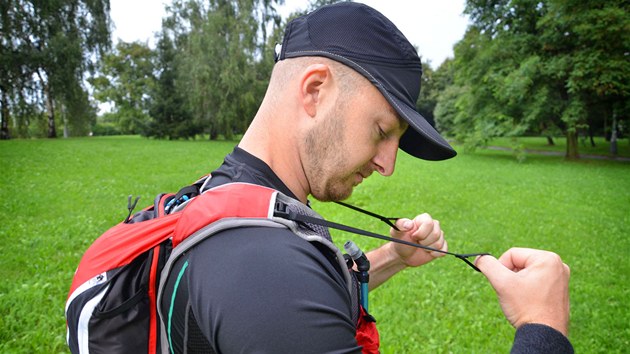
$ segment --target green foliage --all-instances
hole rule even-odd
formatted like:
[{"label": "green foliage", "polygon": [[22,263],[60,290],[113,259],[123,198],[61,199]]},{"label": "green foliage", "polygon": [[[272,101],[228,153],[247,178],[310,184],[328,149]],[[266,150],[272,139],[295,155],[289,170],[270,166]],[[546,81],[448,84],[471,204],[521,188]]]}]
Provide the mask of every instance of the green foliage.
[{"label": "green foliage", "polygon": [[630,65],[626,57],[630,39],[626,34],[630,28],[627,3],[622,1],[508,0],[468,0],[465,12],[471,16],[472,23],[464,37],[455,47],[454,84],[458,89],[449,87],[438,98],[436,121],[448,129],[447,133],[469,148],[484,146],[488,140],[500,136],[509,137],[560,129],[567,135],[567,157],[578,157],[576,133],[580,127],[586,127],[593,133],[606,134],[606,126],[613,116],[627,116],[630,111],[628,107]]},{"label": "green foliage", "polygon": [[194,137],[201,129],[194,124],[192,117],[185,102],[185,97],[183,92],[177,88],[178,70],[176,59],[178,54],[170,37],[163,31],[157,44],[156,54],[155,67],[161,69],[152,93],[151,102],[149,111],[151,118],[146,127],[145,131],[145,135],[159,138],[166,138],[173,139]]},{"label": "green foliage", "polygon": [[422,115],[426,119],[434,122],[434,112],[437,101],[437,96],[443,87],[439,87],[440,82],[434,79],[435,73],[427,62],[422,62],[422,68],[421,89],[416,104],[416,108]]},{"label": "green foliage", "polygon": [[138,42],[128,43],[120,41],[114,51],[104,56],[100,68],[101,74],[90,80],[95,91],[94,95],[101,103],[113,103],[113,115],[116,119],[115,123],[123,134],[133,134],[144,132],[148,120],[149,96],[154,84],[153,52],[147,45]]},{"label": "green foliage", "polygon": [[549,13],[539,21],[542,32],[543,45],[548,52],[553,55],[561,55],[572,54],[566,60],[568,64],[567,71],[568,76],[567,85],[570,92],[586,92],[599,96],[608,96],[627,97],[630,93],[630,84],[627,79],[630,75],[630,66],[627,59],[627,50],[630,46],[630,38],[626,35],[630,29],[630,19],[627,15],[629,8],[628,3],[620,0],[610,1],[549,1]]},{"label": "green foliage", "polygon": [[2,124],[2,137],[10,137],[9,130],[15,130],[21,133],[28,132],[29,121],[23,117],[32,118],[45,111],[48,125],[47,137],[57,137],[56,127],[60,120],[65,122],[64,135],[75,132],[79,135],[86,132],[94,119],[94,111],[83,83],[86,72],[91,72],[103,51],[109,49],[110,37],[109,0],[64,0],[46,1],[4,0],[0,6],[2,30],[0,34],[2,42],[0,49],[0,92]]},{"label": "green foliage", "polygon": [[456,105],[456,101],[460,94],[458,91],[462,88],[454,86],[449,86],[440,93],[439,100],[436,105],[434,111],[436,129],[446,135],[454,131],[453,126],[454,120],[457,113]]},{"label": "green foliage", "polygon": [[267,29],[271,24],[274,31],[281,23],[274,6],[278,1],[214,1],[206,2],[189,0],[175,2],[168,8],[169,16],[164,22],[165,30],[161,36],[169,36],[178,53],[177,60],[168,62],[173,64],[177,75],[173,80],[177,94],[184,99],[185,109],[193,119],[185,129],[204,129],[196,132],[209,134],[213,140],[220,135],[230,138],[235,134],[243,133],[256,112],[259,104],[262,100],[271,69],[270,63],[273,59],[270,54],[273,47],[267,47]]},{"label": "green foliage", "polygon": [[93,128],[92,132],[94,136],[103,136],[118,135],[122,135],[122,133],[118,127],[118,125],[114,123],[108,122],[97,122]]},{"label": "green foliage", "polygon": [[[443,162],[424,162],[400,153],[396,173],[388,178],[373,176],[358,187],[349,202],[389,216],[412,216],[425,211],[440,221],[453,252],[487,251],[497,256],[512,246],[543,248],[557,251],[571,267],[571,339],[578,353],[621,353],[629,346],[630,290],[626,281],[630,268],[627,256],[630,251],[630,215],[627,210],[630,200],[629,164],[595,160],[568,162],[559,157],[531,155],[524,163],[516,163],[509,152],[484,150],[473,154],[462,152],[454,159]],[[0,197],[3,201],[0,221],[0,353],[66,352],[64,306],[73,273],[83,253],[96,237],[126,216],[126,199],[129,194],[142,196],[140,206],[151,204],[153,196],[159,192],[176,190],[217,167],[237,142],[163,141],[124,136],[57,140],[26,140],[0,141]],[[406,270],[370,294],[370,304],[381,334],[383,353],[507,353],[515,331],[503,317],[493,291],[482,275],[474,272],[459,260],[447,257],[420,268]],[[375,220],[330,203],[313,202],[313,207],[327,218],[386,234],[389,228]],[[332,232],[339,245],[352,238],[363,250],[378,246],[382,242],[346,233]]]}]

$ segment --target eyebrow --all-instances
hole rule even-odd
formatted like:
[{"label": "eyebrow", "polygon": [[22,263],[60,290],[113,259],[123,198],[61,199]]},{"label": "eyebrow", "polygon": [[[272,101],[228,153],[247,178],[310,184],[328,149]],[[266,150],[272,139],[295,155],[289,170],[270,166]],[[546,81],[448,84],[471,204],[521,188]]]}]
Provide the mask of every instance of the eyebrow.
[{"label": "eyebrow", "polygon": [[386,108],[388,114],[395,116],[398,123],[398,130],[402,131],[403,134],[409,126],[409,125],[401,116],[392,106],[391,104],[388,104],[387,109]]}]

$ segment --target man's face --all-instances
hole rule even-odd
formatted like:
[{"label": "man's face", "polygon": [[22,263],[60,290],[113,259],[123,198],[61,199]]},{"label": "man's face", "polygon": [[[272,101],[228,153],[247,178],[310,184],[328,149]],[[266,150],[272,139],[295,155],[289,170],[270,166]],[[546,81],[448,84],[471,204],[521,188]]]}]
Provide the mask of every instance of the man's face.
[{"label": "man's face", "polygon": [[399,140],[407,126],[397,115],[379,91],[370,84],[365,84],[351,94],[341,94],[333,107],[323,114],[322,119],[307,133],[304,167],[313,197],[322,201],[336,201],[346,199],[351,195],[353,188],[375,171],[386,176],[393,174]]}]

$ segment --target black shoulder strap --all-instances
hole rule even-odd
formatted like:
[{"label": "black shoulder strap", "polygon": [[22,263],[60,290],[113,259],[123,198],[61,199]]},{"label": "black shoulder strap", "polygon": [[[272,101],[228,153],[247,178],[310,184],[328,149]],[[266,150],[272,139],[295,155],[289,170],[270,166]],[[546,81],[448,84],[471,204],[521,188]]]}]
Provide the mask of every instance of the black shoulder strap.
[{"label": "black shoulder strap", "polygon": [[[299,214],[279,202],[275,205],[274,216],[302,223],[308,223],[315,224],[361,235],[402,244],[435,252],[452,255],[462,260],[475,270],[479,272],[481,271],[470,261],[467,258],[485,255],[489,255],[489,253],[481,253],[459,254],[441,250],[426,246],[382,235],[368,231],[345,225],[310,216]],[[369,212],[368,215],[377,215],[379,220],[389,219],[373,213]]]}]

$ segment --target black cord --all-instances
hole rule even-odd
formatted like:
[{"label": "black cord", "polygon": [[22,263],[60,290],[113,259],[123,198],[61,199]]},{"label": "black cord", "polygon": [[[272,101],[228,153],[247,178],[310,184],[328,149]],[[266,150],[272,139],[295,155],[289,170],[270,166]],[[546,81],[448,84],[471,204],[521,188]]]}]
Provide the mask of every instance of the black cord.
[{"label": "black cord", "polygon": [[360,212],[378,219],[384,222],[395,229],[395,230],[400,231],[395,225],[394,222],[401,218],[393,217],[385,217],[380,215],[363,209],[343,202],[337,201],[335,203],[356,211]]},{"label": "black cord", "polygon": [[[286,207],[281,208],[277,205],[273,215],[298,222],[315,224],[344,231],[375,238],[405,245],[454,256],[462,260],[477,272],[482,272],[471,262],[466,258],[486,255],[491,255],[488,253],[479,253],[459,254],[441,250],[427,246],[378,234],[368,231],[337,223],[314,217],[299,214],[293,211],[289,211]],[[382,220],[384,217],[373,213],[369,213],[379,216],[377,218]]]}]

